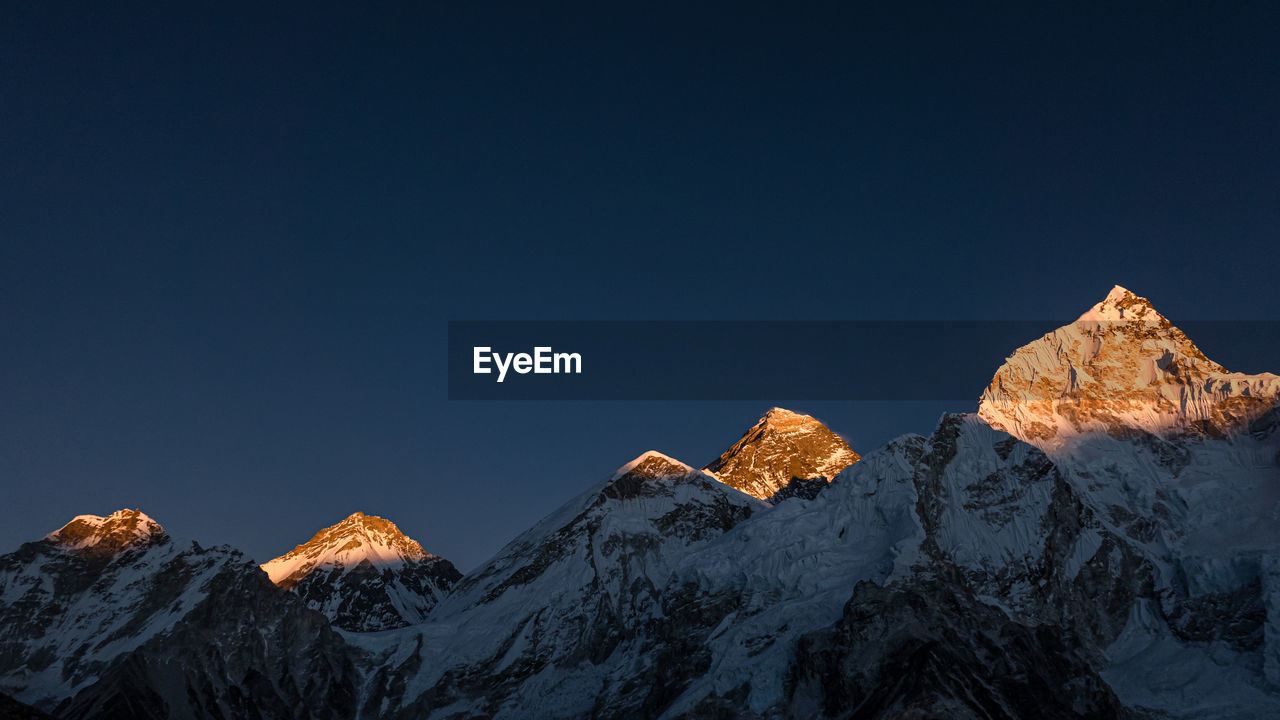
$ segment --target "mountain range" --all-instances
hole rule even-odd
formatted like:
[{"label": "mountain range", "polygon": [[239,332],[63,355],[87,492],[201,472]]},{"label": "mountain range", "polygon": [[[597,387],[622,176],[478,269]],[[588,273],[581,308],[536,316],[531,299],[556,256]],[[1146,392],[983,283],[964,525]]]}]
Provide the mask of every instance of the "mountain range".
[{"label": "mountain range", "polygon": [[356,513],[261,567],[231,548],[178,539],[137,509],[79,518],[0,559],[0,711],[63,718],[634,718],[1115,718],[1280,718],[1280,376],[1233,373],[1212,361],[1146,300],[1118,286],[1076,320],[1013,351],[981,394],[975,413],[945,414],[928,435],[905,435],[861,456],[817,419],[775,407],[702,470],[651,450],[593,483],[465,576],[382,518]]}]

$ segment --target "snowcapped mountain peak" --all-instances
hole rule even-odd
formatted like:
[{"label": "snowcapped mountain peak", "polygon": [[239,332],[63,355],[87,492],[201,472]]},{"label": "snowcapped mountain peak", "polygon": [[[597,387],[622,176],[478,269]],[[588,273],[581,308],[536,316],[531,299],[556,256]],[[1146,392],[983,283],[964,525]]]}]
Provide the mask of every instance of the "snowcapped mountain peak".
[{"label": "snowcapped mountain peak", "polygon": [[81,515],[74,518],[61,528],[45,537],[47,541],[66,550],[97,555],[114,555],[125,549],[147,545],[167,537],[164,529],[146,514],[137,509],[123,509],[104,517],[93,515]]},{"label": "snowcapped mountain peak", "polygon": [[758,499],[777,501],[791,495],[812,496],[842,470],[861,458],[845,441],[815,418],[774,406],[730,448],[704,469],[721,481]]},{"label": "snowcapped mountain peak", "polygon": [[1169,328],[1170,322],[1156,310],[1149,300],[1139,296],[1119,285],[1115,285],[1105,298],[1080,316],[1076,322],[1122,322],[1135,321],[1154,324],[1163,328]]},{"label": "snowcapped mountain peak", "polygon": [[646,496],[666,492],[662,488],[689,482],[704,476],[701,472],[682,462],[656,451],[647,451],[632,461],[619,468],[610,478],[603,492],[605,496],[619,499]]},{"label": "snowcapped mountain peak", "polygon": [[1016,350],[1001,366],[980,399],[979,415],[993,426],[1050,451],[1059,449],[1074,437],[1097,433],[1123,437],[1138,431],[1164,436],[1186,433],[1220,435],[1238,431],[1280,401],[1280,377],[1267,373],[1252,375],[1230,372],[1207,357],[1190,339],[1143,298],[1118,285],[1104,299],[1074,321]]},{"label": "snowcapped mountain peak", "polygon": [[625,464],[616,470],[611,477],[612,482],[626,477],[648,480],[660,480],[685,477],[696,472],[691,466],[657,451],[650,450],[643,453],[633,460]]},{"label": "snowcapped mountain peak", "polygon": [[377,567],[397,566],[409,561],[419,561],[435,557],[424,551],[420,544],[402,533],[394,523],[381,517],[356,512],[338,523],[320,531],[306,543],[298,546],[288,553],[263,564],[262,568],[275,584],[288,588],[313,571],[323,568],[353,568],[363,563]]},{"label": "snowcapped mountain peak", "polygon": [[453,565],[443,558],[426,552],[419,543],[408,537],[390,520],[356,511],[340,522],[322,530],[306,543],[260,566],[273,583],[302,597],[308,606],[325,614],[337,627],[356,632],[384,630],[421,622],[425,615],[461,576]]}]

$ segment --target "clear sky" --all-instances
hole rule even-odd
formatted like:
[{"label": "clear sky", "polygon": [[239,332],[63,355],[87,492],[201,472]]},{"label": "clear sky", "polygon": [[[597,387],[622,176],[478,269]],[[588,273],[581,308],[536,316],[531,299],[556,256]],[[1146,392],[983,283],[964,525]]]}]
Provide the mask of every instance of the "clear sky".
[{"label": "clear sky", "polygon": [[[232,544],[265,561],[355,510],[389,517],[430,550],[472,568],[532,522],[647,448],[700,464],[714,458],[779,397],[752,403],[450,403],[445,399],[444,326],[449,319],[880,319],[1071,320],[1118,283],[1148,297],[1172,320],[1280,319],[1277,248],[1280,200],[1280,6],[1273,3],[1009,6],[976,13],[951,2],[878,12],[823,4],[594,3],[582,5],[423,3],[414,7],[164,7],[10,3],[0,10],[0,472],[5,510],[0,551],[41,536],[76,515],[139,506],[177,535]],[[940,411],[974,409],[929,403],[809,403],[791,408],[820,416],[863,452],[902,432],[929,432]],[[1280,371],[1275,341],[1255,352],[1216,358],[1236,370]]]}]

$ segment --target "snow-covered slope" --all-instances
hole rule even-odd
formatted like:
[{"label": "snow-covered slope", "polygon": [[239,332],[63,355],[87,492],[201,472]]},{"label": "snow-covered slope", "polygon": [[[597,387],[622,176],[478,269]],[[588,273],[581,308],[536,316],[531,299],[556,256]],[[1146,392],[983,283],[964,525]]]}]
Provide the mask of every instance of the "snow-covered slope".
[{"label": "snow-covered slope", "polygon": [[272,707],[292,708],[315,717],[342,717],[350,707],[351,669],[341,639],[331,632],[322,617],[306,609],[296,598],[275,588],[255,566],[229,547],[204,548],[193,542],[173,538],[139,510],[123,510],[106,517],[81,516],[46,537],[0,559],[0,691],[59,717],[245,717],[247,702],[268,713]]},{"label": "snow-covered slope", "polygon": [[703,470],[728,485],[760,499],[775,503],[790,497],[814,497],[838,473],[859,459],[859,455],[852,450],[844,440],[813,417],[775,407],[770,410],[732,446]]},{"label": "snow-covered slope", "polygon": [[433,709],[441,716],[527,717],[535,707],[538,717],[608,716],[617,707],[632,713],[661,700],[665,689],[661,656],[672,629],[663,623],[662,596],[674,566],[684,555],[769,506],[660,453],[647,451],[513,540],[485,565],[464,578],[432,612],[428,623],[387,635],[350,638],[371,653],[372,678],[364,700],[367,715],[419,718]]},{"label": "snow-covered slope", "polygon": [[1123,632],[1107,650],[1107,679],[1127,702],[1186,717],[1270,717],[1280,715],[1276,692],[1280,674],[1280,591],[1280,479],[1280,433],[1276,432],[1280,378],[1272,374],[1246,375],[1227,371],[1204,354],[1145,299],[1119,287],[1076,321],[1017,350],[1002,366],[980,400],[979,416],[1046,451],[1086,509],[1146,578],[1132,602],[1126,602]]},{"label": "snow-covered slope", "polygon": [[421,622],[429,611],[461,576],[450,562],[427,552],[415,541],[403,534],[395,524],[382,518],[357,512],[338,523],[322,530],[306,543],[261,566],[275,584],[298,594],[311,608],[321,611],[339,628],[356,632],[384,630]]},{"label": "snow-covered slope", "polygon": [[[371,680],[363,692],[364,711],[392,717],[522,716],[535,706],[540,717],[844,717],[870,689],[879,696],[869,707],[951,717],[992,717],[980,707],[1003,707],[1006,717],[1115,717],[1119,705],[1090,662],[1093,644],[1080,640],[1045,642],[1035,631],[1036,614],[1059,604],[1050,594],[1111,571],[1094,535],[1081,532],[1082,517],[1059,521],[1058,503],[1079,507],[1043,453],[985,425],[974,416],[946,416],[932,437],[905,436],[850,467],[814,500],[797,499],[771,508],[662,455],[648,452],[520,536],[484,567],[463,580],[422,625],[391,634],[351,638],[366,651]],[[1078,611],[1107,614],[1110,586],[1078,591],[1093,604]],[[900,670],[918,674],[913,686],[898,687],[891,680]],[[866,673],[853,677],[841,668],[856,662]]]},{"label": "snow-covered slope", "polygon": [[[869,454],[840,474],[816,500],[783,503],[684,558],[672,585],[692,594],[686,614],[702,618],[708,671],[695,674],[667,714],[703,714],[740,707],[761,717],[847,716],[848,708],[866,701],[868,717],[909,711],[928,717],[990,717],[966,704],[966,692],[1014,717],[1107,716],[1117,705],[1089,663],[1089,644],[1079,639],[1048,646],[1034,634],[1052,587],[1073,588],[1091,563],[1097,563],[1095,537],[1079,531],[1087,518],[1058,519],[1062,507],[1071,508],[1070,492],[1042,452],[990,428],[973,416],[947,415],[930,437],[904,436]],[[1018,675],[1045,691],[1033,700],[1000,679]],[[999,661],[972,662],[990,651],[987,645],[1002,646]],[[1000,644],[987,635],[1021,637],[1017,643]],[[931,670],[903,684],[897,674]],[[914,654],[923,647],[931,648],[931,661]],[[935,662],[958,665],[938,674]],[[894,614],[897,625],[877,614]],[[1110,594],[1102,588],[1100,605]]]}]

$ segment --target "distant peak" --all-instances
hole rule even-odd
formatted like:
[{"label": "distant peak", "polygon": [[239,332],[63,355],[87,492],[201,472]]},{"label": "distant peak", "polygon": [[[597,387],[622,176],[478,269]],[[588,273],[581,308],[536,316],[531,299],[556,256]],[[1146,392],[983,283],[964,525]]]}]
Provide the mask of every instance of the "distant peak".
[{"label": "distant peak", "polygon": [[671,477],[683,477],[695,472],[691,466],[657,451],[650,450],[645,452],[630,462],[620,467],[612,476],[612,481],[627,476],[636,477],[646,479],[661,479]]},{"label": "distant peak", "polygon": [[796,481],[807,481],[821,479],[824,483],[860,458],[845,441],[814,417],[773,406],[738,441],[704,469],[723,483],[761,499],[768,500]]},{"label": "distant peak", "polygon": [[602,492],[603,497],[619,500],[648,496],[657,493],[663,493],[668,488],[692,481],[703,476],[699,471],[684,463],[657,451],[647,451],[618,469],[611,477]]},{"label": "distant peak", "polygon": [[261,565],[275,584],[293,584],[316,568],[340,567],[351,568],[365,561],[374,566],[397,566],[409,561],[414,562],[434,559],[437,557],[426,552],[421,545],[406,535],[391,520],[357,511],[335,524],[320,530],[308,542],[298,546],[288,553]]},{"label": "distant peak", "polygon": [[127,548],[147,545],[166,536],[164,529],[155,521],[138,509],[122,509],[107,516],[85,515],[77,516],[61,528],[47,536],[46,540],[68,550],[86,552],[97,555],[112,555]]}]

